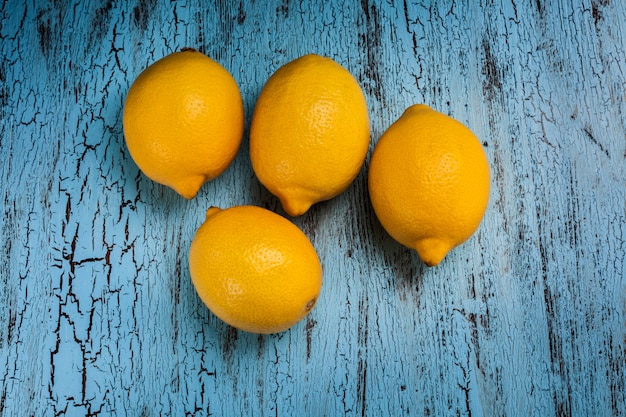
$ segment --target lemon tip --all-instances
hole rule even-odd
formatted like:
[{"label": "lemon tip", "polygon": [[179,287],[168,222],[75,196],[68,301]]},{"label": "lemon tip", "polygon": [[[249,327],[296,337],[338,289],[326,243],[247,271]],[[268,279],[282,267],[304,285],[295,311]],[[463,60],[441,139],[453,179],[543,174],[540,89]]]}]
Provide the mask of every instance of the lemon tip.
[{"label": "lemon tip", "polygon": [[439,265],[452,248],[452,245],[442,240],[434,238],[428,238],[417,241],[414,249],[415,249],[422,260],[427,266],[431,267]]},{"label": "lemon tip", "polygon": [[199,190],[206,180],[206,177],[202,175],[194,175],[183,180],[177,181],[170,185],[171,188],[184,198],[188,200],[194,199]]},{"label": "lemon tip", "polygon": [[309,210],[313,203],[307,200],[299,199],[288,198],[282,197],[284,198],[280,198],[281,204],[286,213],[293,217],[301,216]]}]

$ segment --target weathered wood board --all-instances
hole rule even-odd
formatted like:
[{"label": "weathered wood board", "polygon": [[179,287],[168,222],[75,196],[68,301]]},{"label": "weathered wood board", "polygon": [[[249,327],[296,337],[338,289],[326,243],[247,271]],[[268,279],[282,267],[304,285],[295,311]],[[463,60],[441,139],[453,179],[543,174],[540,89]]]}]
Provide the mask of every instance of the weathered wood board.
[{"label": "weathered wood board", "polygon": [[[333,416],[461,415],[466,416],[626,416],[626,3],[614,0],[457,2],[405,1],[250,2],[56,1],[6,1],[0,7],[0,233],[0,416],[168,415]],[[493,171],[489,209],[477,233],[434,268],[424,266],[415,253],[392,241],[375,217],[367,196],[367,162],[348,191],[293,220],[310,237],[324,265],[324,287],[316,308],[308,318],[287,332],[265,337],[236,331],[219,321],[203,306],[192,287],[187,266],[187,248],[209,205],[257,204],[283,214],[278,201],[257,182],[248,157],[247,130],[255,100],[266,79],[281,65],[305,53],[325,54],[343,65],[358,79],[368,99],[372,131],[370,153],[381,134],[411,104],[423,102],[465,123],[481,138]],[[194,200],[187,201],[141,174],[126,150],[120,121],[124,98],[133,79],[151,62],[185,46],[195,47],[223,64],[239,82],[246,109],[246,136],[235,161],[221,177],[205,185]]]}]

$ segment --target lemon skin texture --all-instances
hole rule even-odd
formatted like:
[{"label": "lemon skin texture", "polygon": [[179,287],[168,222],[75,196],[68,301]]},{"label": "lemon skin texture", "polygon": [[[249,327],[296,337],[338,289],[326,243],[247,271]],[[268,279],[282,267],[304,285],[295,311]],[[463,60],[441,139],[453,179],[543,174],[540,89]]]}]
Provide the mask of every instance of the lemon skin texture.
[{"label": "lemon skin texture", "polygon": [[227,209],[211,208],[207,211],[206,220],[197,231],[189,250],[189,268],[194,286],[200,298],[215,315],[233,327],[252,333],[267,334],[285,331],[303,319],[313,308],[320,294],[322,283],[322,268],[315,250],[308,238],[297,226],[284,217],[263,208],[254,206],[236,206]]},{"label": "lemon skin texture", "polygon": [[237,83],[228,71],[218,63],[200,52],[188,49],[168,55],[157,61],[144,70],[131,85],[124,105],[123,118],[123,127],[126,144],[132,158],[144,174],[156,182],[170,187],[187,199],[193,198],[204,182],[211,180],[222,174],[235,158],[241,143],[244,129],[244,114],[242,98]]},{"label": "lemon skin texture", "polygon": [[370,129],[366,99],[357,81],[346,69],[332,59],[313,54],[309,54],[283,65],[268,79],[259,96],[251,119],[250,136],[250,155],[253,168],[258,179],[270,192],[279,198],[284,209],[290,216],[301,216],[315,203],[330,199],[342,193],[353,182],[364,163],[369,146]]},{"label": "lemon skin texture", "polygon": [[417,251],[422,260],[429,266],[438,265],[450,250],[464,242],[475,232],[482,220],[488,204],[490,188],[490,175],[488,161],[479,139],[465,126],[456,120],[419,103],[408,108],[399,119],[388,128],[375,145],[368,171],[368,189],[374,210],[384,229],[398,242]]}]

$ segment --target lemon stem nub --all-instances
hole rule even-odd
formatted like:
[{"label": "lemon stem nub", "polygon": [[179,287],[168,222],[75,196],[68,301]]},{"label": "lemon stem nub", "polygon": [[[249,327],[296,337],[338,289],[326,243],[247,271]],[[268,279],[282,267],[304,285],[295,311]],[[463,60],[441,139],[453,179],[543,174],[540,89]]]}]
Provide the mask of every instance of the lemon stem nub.
[{"label": "lemon stem nub", "polygon": [[315,297],[308,302],[305,307],[305,310],[307,313],[311,311],[315,305],[317,300],[317,297]]},{"label": "lemon stem nub", "polygon": [[215,214],[221,210],[220,208],[215,206],[212,206],[207,210],[206,215],[206,219],[207,219]]}]

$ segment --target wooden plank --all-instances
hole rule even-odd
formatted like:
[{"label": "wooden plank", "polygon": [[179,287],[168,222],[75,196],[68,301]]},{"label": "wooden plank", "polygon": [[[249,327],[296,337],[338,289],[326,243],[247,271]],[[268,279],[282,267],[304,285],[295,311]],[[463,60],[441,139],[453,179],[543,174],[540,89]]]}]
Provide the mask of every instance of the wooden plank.
[{"label": "wooden plank", "polygon": [[[141,1],[117,3],[90,1],[76,3],[6,1],[0,8],[0,103],[1,249],[6,261],[0,264],[0,415],[449,415],[626,416],[626,274],[624,238],[626,231],[626,5],[614,1],[492,2],[470,4],[423,2],[236,2],[206,5]],[[278,203],[255,179],[248,157],[247,128],[257,95],[270,74],[284,63],[310,51],[330,56],[351,71],[363,86],[371,113],[372,147],[383,132],[411,104],[421,101],[464,122],[481,138],[492,167],[492,194],[487,214],[477,233],[436,268],[426,268],[415,254],[391,240],[376,219],[367,195],[367,163],[346,193],[293,220],[311,239],[324,265],[324,292],[311,316],[287,332],[266,337],[235,331],[209,313],[194,292],[187,268],[187,248],[209,205],[257,204],[284,214]],[[222,176],[206,185],[190,202],[141,175],[125,148],[121,123],[122,104],[132,80],[151,62],[185,46],[193,46],[216,59],[231,71],[241,88],[246,114],[246,138],[234,163]]]}]

